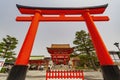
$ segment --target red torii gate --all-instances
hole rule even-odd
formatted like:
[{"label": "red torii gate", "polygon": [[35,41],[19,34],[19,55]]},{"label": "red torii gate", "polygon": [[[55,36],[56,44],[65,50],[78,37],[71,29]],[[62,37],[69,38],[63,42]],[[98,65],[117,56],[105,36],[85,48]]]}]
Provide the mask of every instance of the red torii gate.
[{"label": "red torii gate", "polygon": [[[40,21],[49,21],[47,22],[54,21],[85,21],[89,32],[91,36],[92,40],[93,43],[96,50],[99,61],[102,68],[104,78],[106,79],[104,80],[120,80],[119,74],[120,75],[118,67],[115,65],[114,64],[111,58],[99,33],[94,23],[94,21],[107,21],[109,20],[108,16],[91,16],[91,14],[102,14],[105,10],[108,5],[108,4],[97,6],[90,7],[78,8],[57,8],[39,7],[34,7],[19,5],[17,3],[17,7],[21,13],[22,14],[31,14],[34,16],[18,16],[16,19],[16,21],[32,21],[29,29],[23,44],[17,59],[14,66],[11,71],[7,79],[8,80],[24,80],[26,75],[27,67],[29,59],[33,45],[35,37],[38,27]],[[66,15],[82,15],[78,17],[72,16],[67,17]],[[55,17],[51,16],[52,15],[58,15],[58,17]],[[47,17],[43,16],[45,15],[51,15],[49,17]]]}]

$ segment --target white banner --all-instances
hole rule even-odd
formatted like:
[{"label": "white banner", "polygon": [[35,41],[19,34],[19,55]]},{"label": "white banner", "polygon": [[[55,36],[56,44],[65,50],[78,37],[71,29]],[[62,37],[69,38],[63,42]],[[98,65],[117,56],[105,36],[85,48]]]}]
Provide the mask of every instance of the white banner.
[{"label": "white banner", "polygon": [[5,58],[0,58],[0,72],[4,64],[5,60]]}]

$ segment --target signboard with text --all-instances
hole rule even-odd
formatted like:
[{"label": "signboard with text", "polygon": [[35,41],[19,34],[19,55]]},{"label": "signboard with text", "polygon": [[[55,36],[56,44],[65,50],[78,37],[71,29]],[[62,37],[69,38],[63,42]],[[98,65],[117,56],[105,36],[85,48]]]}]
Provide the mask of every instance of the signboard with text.
[{"label": "signboard with text", "polygon": [[0,72],[4,64],[5,60],[5,58],[0,58]]}]

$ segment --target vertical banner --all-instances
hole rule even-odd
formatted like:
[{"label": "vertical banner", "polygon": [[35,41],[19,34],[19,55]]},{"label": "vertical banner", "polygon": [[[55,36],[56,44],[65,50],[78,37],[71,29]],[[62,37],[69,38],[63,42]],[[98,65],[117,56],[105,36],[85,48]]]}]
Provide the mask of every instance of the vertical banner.
[{"label": "vertical banner", "polygon": [[0,58],[0,72],[2,68],[6,59],[4,58]]}]

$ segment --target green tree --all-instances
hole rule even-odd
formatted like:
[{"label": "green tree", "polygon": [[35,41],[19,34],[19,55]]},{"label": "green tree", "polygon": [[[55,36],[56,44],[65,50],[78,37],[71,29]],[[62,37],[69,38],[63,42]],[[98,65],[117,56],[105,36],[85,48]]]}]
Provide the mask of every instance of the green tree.
[{"label": "green tree", "polygon": [[8,62],[15,60],[15,56],[14,58],[15,53],[14,48],[15,50],[17,43],[18,45],[18,40],[14,37],[7,35],[6,38],[1,39],[4,41],[0,42],[0,56],[7,59],[5,60]]},{"label": "green tree", "polygon": [[[91,64],[92,67],[96,70],[95,60],[92,58],[97,56],[95,54],[95,49],[94,48],[90,37],[88,33],[85,32],[87,31],[82,30],[77,32],[76,31],[75,40],[74,39],[73,44],[75,44],[74,49],[75,53],[78,53],[79,55],[83,54],[87,54],[89,57],[89,61],[85,63],[91,62],[89,64]],[[87,58],[86,60],[88,60]],[[83,57],[83,56],[82,55],[82,57]],[[86,57],[85,56],[85,58],[86,58]],[[96,59],[97,59],[97,58],[96,57]],[[89,65],[89,66],[90,66],[91,65]]]}]

